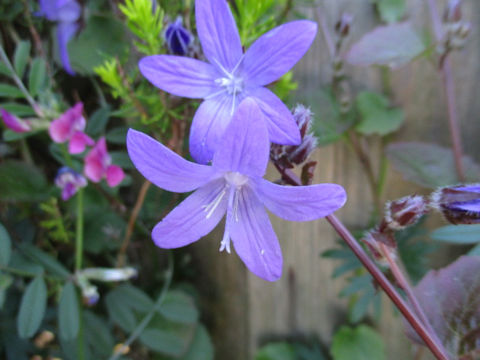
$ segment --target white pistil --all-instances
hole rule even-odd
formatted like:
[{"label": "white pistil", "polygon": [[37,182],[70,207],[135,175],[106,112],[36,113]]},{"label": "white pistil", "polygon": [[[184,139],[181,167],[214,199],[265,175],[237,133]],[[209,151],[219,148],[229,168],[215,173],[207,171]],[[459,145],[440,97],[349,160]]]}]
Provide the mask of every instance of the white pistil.
[{"label": "white pistil", "polygon": [[243,60],[244,56],[242,56],[238,62],[230,72],[218,61],[215,58],[214,61],[219,69],[223,72],[224,76],[215,80],[215,83],[224,88],[222,91],[213,94],[208,96],[207,98],[211,98],[224,92],[225,91],[230,95],[232,95],[232,100],[231,115],[235,114],[234,113],[236,102],[237,93],[241,93],[243,90],[243,78],[235,76],[235,74]]},{"label": "white pistil", "polygon": [[226,193],[225,187],[216,197],[210,204],[202,206],[206,209],[203,211],[207,212],[206,219],[209,219],[212,215],[215,210],[218,206]]},{"label": "white pistil", "polygon": [[231,252],[230,244],[231,242],[230,235],[227,227],[225,230],[225,232],[223,238],[221,242],[221,246],[219,250],[221,252],[225,250],[230,254]]}]

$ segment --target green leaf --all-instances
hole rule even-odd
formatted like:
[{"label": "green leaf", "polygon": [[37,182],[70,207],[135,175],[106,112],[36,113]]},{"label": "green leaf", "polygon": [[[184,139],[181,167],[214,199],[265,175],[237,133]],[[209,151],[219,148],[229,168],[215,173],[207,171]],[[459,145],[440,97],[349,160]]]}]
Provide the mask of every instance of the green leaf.
[{"label": "green leaf", "polygon": [[406,0],[377,0],[377,8],[379,12],[381,18],[384,22],[389,23],[394,23],[400,21],[404,17],[406,10]]},{"label": "green leaf", "polygon": [[168,332],[160,329],[146,329],[140,336],[139,338],[142,343],[151,349],[157,352],[176,357],[180,356],[184,350],[184,339],[176,334],[172,332]]},{"label": "green leaf", "polygon": [[196,323],[198,319],[199,314],[197,309],[192,298],[183,292],[174,290],[167,293],[161,307],[159,311],[164,317],[171,321],[176,322],[187,324]]},{"label": "green leaf", "polygon": [[79,317],[80,315],[77,294],[74,284],[72,282],[68,282],[63,288],[61,293],[58,310],[59,324],[59,328],[60,336],[65,340],[70,340],[74,339],[77,335],[79,330]]},{"label": "green leaf", "polygon": [[129,301],[123,297],[122,293],[118,288],[108,293],[105,299],[108,314],[111,320],[122,328],[123,330],[128,332],[133,331],[137,323],[137,319]]},{"label": "green leaf", "polygon": [[6,267],[9,263],[12,249],[11,248],[11,240],[9,235],[5,227],[0,222],[0,266]]},{"label": "green leaf", "polygon": [[0,74],[7,76],[11,76],[12,74],[12,73],[8,67],[2,62],[0,62]]},{"label": "green leaf", "polygon": [[7,102],[5,103],[0,103],[0,107],[13,114],[19,117],[26,117],[33,116],[36,114],[35,113],[31,106],[23,104],[20,104],[12,102]]},{"label": "green leaf", "polygon": [[29,41],[21,41],[18,45],[15,51],[14,56],[14,67],[18,76],[22,78],[25,71],[25,69],[29,59],[31,45]]},{"label": "green leaf", "polygon": [[184,360],[214,360],[214,348],[210,337],[206,329],[203,325],[199,324],[197,327],[192,343],[188,351],[181,359]]},{"label": "green leaf", "polygon": [[284,342],[277,342],[275,343],[271,343],[261,348],[255,356],[255,360],[296,360],[297,358],[295,353],[294,348],[291,344]]},{"label": "green leaf", "polygon": [[108,106],[100,108],[93,113],[89,118],[87,124],[86,131],[89,135],[94,136],[99,135],[105,131],[105,128],[111,115],[111,111]]},{"label": "green leaf", "polygon": [[35,58],[32,63],[29,76],[29,90],[32,96],[36,96],[43,87],[46,81],[46,65],[45,61],[41,58]]},{"label": "green leaf", "polygon": [[432,232],[430,236],[433,240],[455,244],[474,244],[480,242],[480,224],[474,224],[470,225],[450,225],[439,228]]},{"label": "green leaf", "polygon": [[11,85],[5,84],[0,84],[0,97],[13,98],[23,98],[24,94],[16,87]]},{"label": "green leaf", "polygon": [[122,298],[122,299],[128,306],[137,311],[145,313],[149,312],[152,308],[154,304],[150,297],[137,287],[127,284],[123,284],[114,289],[115,295]]},{"label": "green leaf", "polygon": [[356,99],[356,104],[360,114],[361,120],[356,127],[357,131],[365,135],[377,134],[383,136],[395,131],[400,127],[404,120],[404,115],[402,109],[393,109],[389,108],[389,102],[387,98],[379,94],[371,92],[360,92]]},{"label": "green leaf", "polygon": [[346,56],[346,61],[353,65],[360,66],[383,65],[392,68],[398,68],[408,63],[418,56],[425,50],[425,46],[415,31],[410,23],[402,23],[378,27],[365,35],[356,43],[352,47]]},{"label": "green leaf", "polygon": [[108,142],[119,144],[125,144],[126,142],[126,138],[128,130],[128,127],[122,127],[124,126],[120,127],[117,127],[111,130],[106,134],[106,138]]},{"label": "green leaf", "polygon": [[3,133],[3,140],[6,142],[11,142],[16,141],[27,138],[36,134],[40,132],[41,131],[26,132],[18,133],[13,131],[9,129],[6,129]]},{"label": "green leaf", "polygon": [[[431,144],[411,142],[407,143],[393,143],[388,146],[386,152],[387,156],[396,170],[403,174],[404,178],[417,184],[429,188],[434,188],[454,184],[458,182],[452,150],[450,149]],[[478,181],[480,174],[480,168],[469,156],[464,156],[463,161],[466,174],[466,180],[471,182]]]},{"label": "green leaf", "polygon": [[30,338],[36,333],[40,326],[45,313],[47,301],[47,289],[44,281],[42,277],[38,276],[28,285],[21,301],[19,313],[17,320],[17,327],[18,333],[21,338]]},{"label": "green leaf", "polygon": [[134,169],[135,167],[130,159],[129,154],[125,151],[111,151],[110,154],[112,159],[112,163],[121,167],[124,169]]},{"label": "green leaf", "polygon": [[379,334],[369,327],[365,325],[362,325],[355,328],[352,328],[343,326],[334,336],[331,351],[334,360],[382,360],[386,359],[384,349],[384,344]]},{"label": "green leaf", "polygon": [[70,272],[57,260],[47,253],[39,249],[33,245],[25,243],[19,243],[19,248],[24,255],[35,262],[41,265],[50,273],[59,277],[66,278],[70,276]]},{"label": "green leaf", "polygon": [[22,162],[12,161],[6,161],[0,165],[0,200],[5,201],[21,201],[32,202],[45,200],[48,196],[48,188],[46,179],[42,171],[35,167]]},{"label": "green leaf", "polygon": [[479,244],[474,247],[474,248],[469,251],[467,255],[472,256],[480,256],[480,244]]},{"label": "green leaf", "polygon": [[0,310],[2,309],[6,298],[6,294],[8,289],[13,282],[13,277],[7,274],[0,272]]},{"label": "green leaf", "polygon": [[88,311],[83,312],[85,322],[84,323],[85,328],[84,331],[86,338],[87,342],[92,348],[95,352],[96,351],[100,356],[96,358],[108,358],[111,354],[113,348],[115,344],[114,339],[112,335],[111,330],[103,319],[96,315],[92,312]]}]

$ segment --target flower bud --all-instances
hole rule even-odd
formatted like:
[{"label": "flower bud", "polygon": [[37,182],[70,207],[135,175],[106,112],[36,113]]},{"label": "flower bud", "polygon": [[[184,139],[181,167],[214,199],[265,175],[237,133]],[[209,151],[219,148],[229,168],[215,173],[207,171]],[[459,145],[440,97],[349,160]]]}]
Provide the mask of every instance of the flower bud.
[{"label": "flower bud", "polygon": [[6,127],[15,132],[18,133],[28,132],[32,130],[31,126],[30,121],[26,120],[23,120],[3,109],[0,109],[0,112],[4,123]]},{"label": "flower bud", "polygon": [[311,185],[313,181],[314,171],[317,164],[317,162],[315,161],[308,161],[302,168],[301,176],[302,184],[305,185]]},{"label": "flower bud", "polygon": [[457,22],[461,21],[462,17],[461,7],[462,3],[462,0],[450,0],[445,10],[444,15],[444,21],[450,23]]},{"label": "flower bud", "polygon": [[83,188],[87,185],[87,181],[85,177],[72,169],[68,167],[63,167],[59,169],[59,170],[55,179],[55,183],[62,191],[62,199],[65,201],[69,199],[77,192],[79,188]]},{"label": "flower bud", "polygon": [[363,237],[361,241],[363,241],[369,249],[374,258],[380,265],[385,266],[389,265],[388,258],[395,260],[397,256],[396,251],[397,245],[392,232],[381,232],[377,230],[371,230]]},{"label": "flower bud", "polygon": [[336,24],[335,26],[335,30],[339,36],[343,37],[347,37],[349,35],[350,29],[352,23],[354,18],[351,14],[347,13],[343,13],[340,19]]},{"label": "flower bud", "polygon": [[453,224],[476,224],[480,223],[480,184],[470,184],[468,185],[444,187],[432,193],[431,198],[430,206],[443,214],[447,221]]},{"label": "flower bud", "polygon": [[423,196],[415,195],[410,195],[397,200],[386,202],[384,219],[380,227],[382,230],[387,229],[396,231],[415,224],[428,210],[426,202]]},{"label": "flower bud", "polygon": [[170,53],[177,55],[184,56],[188,53],[193,41],[193,35],[186,29],[182,25],[182,17],[177,17],[176,21],[168,25],[165,32],[165,40]]}]

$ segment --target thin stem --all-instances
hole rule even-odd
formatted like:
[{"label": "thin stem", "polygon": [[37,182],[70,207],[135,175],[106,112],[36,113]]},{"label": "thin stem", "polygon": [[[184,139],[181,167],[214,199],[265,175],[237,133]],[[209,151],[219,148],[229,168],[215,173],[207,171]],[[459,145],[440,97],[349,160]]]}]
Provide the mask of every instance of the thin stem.
[{"label": "thin stem", "polygon": [[150,311],[143,319],[140,324],[136,327],[132,333],[122,346],[108,359],[111,360],[117,360],[123,353],[141,334],[148,325],[154,315],[160,308],[164,300],[171,283],[173,275],[173,257],[170,251],[168,253],[168,268],[166,274],[166,279],[159,296],[156,301],[154,305]]},{"label": "thin stem", "polygon": [[[441,71],[444,90],[447,101],[449,126],[456,170],[459,181],[465,181],[465,176],[464,165],[462,160],[463,156],[462,143],[459,127],[455,90],[455,86],[450,59],[449,60],[448,54],[441,63],[440,71]],[[442,25],[435,0],[428,0],[431,18],[437,43],[442,42]]]},{"label": "thin stem", "polygon": [[33,162],[32,156],[27,143],[26,139],[21,139],[20,143],[22,156],[26,163],[32,166]]},{"label": "thin stem", "polygon": [[75,270],[77,271],[81,270],[82,266],[83,254],[83,199],[83,189],[80,188],[77,193],[77,202],[76,235],[75,258]]},{"label": "thin stem", "polygon": [[4,50],[0,44],[0,57],[3,62],[9,70],[11,74],[10,74],[15,83],[24,95],[27,101],[39,117],[43,117],[43,114],[38,105],[28,91],[24,85],[22,81],[17,75]]}]

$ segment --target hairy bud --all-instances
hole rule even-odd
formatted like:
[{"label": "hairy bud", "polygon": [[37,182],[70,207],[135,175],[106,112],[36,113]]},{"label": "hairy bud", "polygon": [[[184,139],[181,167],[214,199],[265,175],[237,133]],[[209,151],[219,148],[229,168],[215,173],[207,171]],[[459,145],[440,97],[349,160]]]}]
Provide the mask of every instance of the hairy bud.
[{"label": "hairy bud", "polygon": [[366,245],[374,258],[380,265],[385,266],[389,265],[388,258],[395,260],[397,256],[396,252],[397,246],[393,233],[389,232],[381,232],[375,229],[366,233],[362,240]]},{"label": "hairy bud", "polygon": [[401,230],[416,223],[422,216],[428,212],[428,209],[426,201],[423,196],[415,195],[411,195],[392,201],[386,203],[384,219],[381,225],[381,229],[397,230]]},{"label": "hairy bud", "polygon": [[347,37],[349,35],[351,26],[352,23],[354,18],[351,14],[347,13],[343,13],[339,21],[337,22],[335,26],[335,30],[339,36],[343,37]]},{"label": "hairy bud", "polygon": [[480,223],[480,184],[470,184],[468,185],[444,187],[432,193],[430,201],[430,206],[434,209],[441,212],[444,216],[446,220],[453,224],[476,224]]}]

